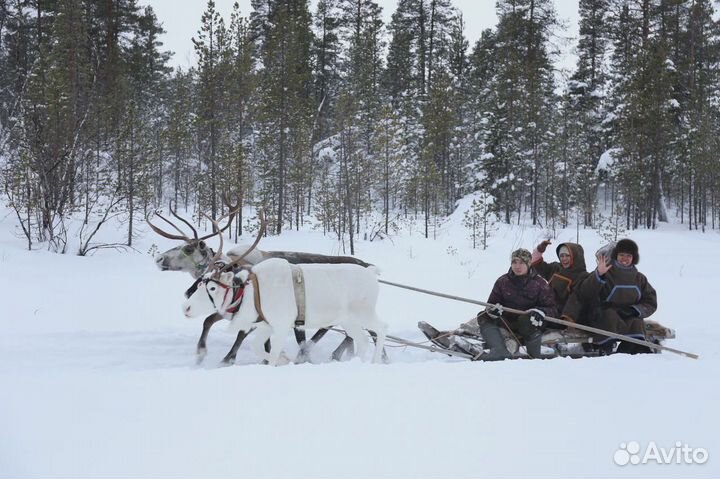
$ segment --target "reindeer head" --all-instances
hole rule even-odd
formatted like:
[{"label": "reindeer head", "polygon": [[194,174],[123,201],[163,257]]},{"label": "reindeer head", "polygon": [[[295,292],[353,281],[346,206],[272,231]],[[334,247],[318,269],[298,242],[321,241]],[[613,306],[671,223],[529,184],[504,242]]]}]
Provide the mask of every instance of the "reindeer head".
[{"label": "reindeer head", "polygon": [[242,284],[234,285],[235,277],[234,272],[210,272],[203,275],[201,279],[196,283],[196,288],[188,297],[183,306],[183,311],[186,317],[189,318],[200,316],[206,316],[215,313],[224,314],[229,306],[235,300],[237,288],[243,288]]},{"label": "reindeer head", "polygon": [[177,215],[171,204],[170,210],[173,216],[187,225],[193,233],[193,239],[188,236],[175,224],[156,211],[156,216],[174,228],[180,234],[174,234],[164,231],[153,224],[146,218],[147,223],[155,232],[164,237],[171,239],[182,240],[185,244],[170,249],[156,256],[156,264],[161,271],[184,271],[190,273],[196,278],[200,277],[203,273],[214,260],[215,253],[204,241],[219,234],[222,239],[222,232],[229,228],[235,215],[239,209],[239,204],[234,206],[229,204],[227,198],[223,197],[224,203],[230,208],[230,212],[222,218],[229,217],[228,222],[222,229],[214,222],[214,232],[200,237],[190,222]]},{"label": "reindeer head", "polygon": [[180,271],[189,272],[195,277],[206,269],[210,262],[210,258],[214,255],[214,251],[206,245],[205,241],[201,240],[191,240],[186,244],[172,248],[162,253],[155,258],[156,264],[161,271]]},{"label": "reindeer head", "polygon": [[[261,210],[260,215],[261,225],[253,245],[240,256],[230,263],[218,261],[222,255],[223,245],[222,231],[219,225],[219,220],[209,218],[214,226],[215,230],[220,231],[220,243],[219,250],[210,261],[210,265],[205,272],[185,293],[187,299],[183,306],[184,315],[189,318],[204,314],[220,313],[225,315],[229,307],[236,308],[241,303],[245,280],[248,278],[249,272],[243,262],[244,258],[253,251],[259,242],[266,228],[266,220]],[[236,274],[236,270],[239,266],[244,268]]]}]

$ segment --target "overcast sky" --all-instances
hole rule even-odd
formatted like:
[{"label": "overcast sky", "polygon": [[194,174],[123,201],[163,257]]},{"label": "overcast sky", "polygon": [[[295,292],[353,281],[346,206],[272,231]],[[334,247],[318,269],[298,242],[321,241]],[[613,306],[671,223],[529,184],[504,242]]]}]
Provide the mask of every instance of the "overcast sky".
[{"label": "overcast sky", "polygon": [[[191,37],[196,36],[200,26],[200,19],[207,4],[207,0],[139,0],[141,4],[151,5],[167,33],[163,39],[165,49],[176,53],[170,61],[173,67],[181,66],[186,69],[196,63]],[[497,19],[495,12],[495,0],[452,0],[452,4],[462,11],[465,19],[467,37],[472,47],[484,29],[495,26]],[[567,22],[569,28],[552,41],[563,51],[568,53],[574,43],[566,38],[574,39],[577,35],[578,0],[554,0],[561,21]],[[215,0],[216,8],[228,23],[234,2],[239,3],[241,13],[246,16],[251,12],[250,0]],[[383,8],[384,22],[388,24],[397,4],[397,0],[377,0]],[[573,63],[572,56],[566,53],[559,63],[565,68],[571,68]],[[311,12],[314,13],[316,1],[311,0]]]}]

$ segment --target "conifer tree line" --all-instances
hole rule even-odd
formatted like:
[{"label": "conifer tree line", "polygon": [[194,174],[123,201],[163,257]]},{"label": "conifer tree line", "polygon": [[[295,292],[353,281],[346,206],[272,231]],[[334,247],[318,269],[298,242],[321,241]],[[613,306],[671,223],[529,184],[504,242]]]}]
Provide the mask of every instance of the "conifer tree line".
[{"label": "conifer tree line", "polygon": [[[12,207],[29,246],[46,240],[54,250],[66,252],[69,236],[79,235],[81,255],[93,249],[93,235],[110,217],[119,216],[126,228],[124,243],[130,246],[146,214],[171,202],[179,208],[216,217],[227,212],[222,197],[265,208],[272,234],[299,227],[311,220],[327,234],[336,235],[353,253],[356,237],[389,235],[403,219],[421,220],[423,236],[430,237],[463,195],[477,193],[472,213],[511,224],[525,218],[542,227],[622,225],[626,228],[652,228],[669,219],[699,230],[720,228],[720,30],[712,0],[578,0],[580,17],[576,67],[570,76],[558,70],[557,48],[562,32],[553,0],[496,0],[498,23],[470,46],[465,33],[467,21],[449,0],[399,0],[388,25],[383,22],[382,8],[373,0],[318,0],[312,12],[308,0],[253,0],[251,12],[241,12],[237,4],[227,19],[208,1],[193,42],[198,64],[188,70],[172,69],[160,39],[163,29],[152,9],[135,0],[0,0],[0,178],[5,202]],[[256,221],[240,214],[233,233],[237,236]],[[81,230],[68,231],[69,217],[85,218]]]}]

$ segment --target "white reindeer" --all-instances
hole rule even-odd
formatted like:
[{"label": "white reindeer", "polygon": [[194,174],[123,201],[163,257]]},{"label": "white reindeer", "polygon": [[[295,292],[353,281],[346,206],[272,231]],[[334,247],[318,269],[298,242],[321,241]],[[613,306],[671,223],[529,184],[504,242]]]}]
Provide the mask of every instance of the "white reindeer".
[{"label": "white reindeer", "polygon": [[[366,329],[377,335],[377,340],[374,361],[381,362],[387,326],[376,316],[376,306],[378,291],[377,270],[373,267],[366,268],[357,265],[341,264],[313,264],[291,265],[286,259],[273,258],[262,262],[236,276],[234,272],[215,272],[204,275],[194,292],[183,305],[184,314],[189,318],[214,312],[223,315],[231,315],[231,329],[244,333],[257,329],[253,350],[261,357],[267,359],[270,364],[277,364],[284,347],[288,333],[296,326],[296,319],[304,315],[306,328],[326,328],[337,326],[343,328],[354,341],[357,355],[363,357],[367,349]],[[264,352],[263,345],[269,337],[271,346],[269,355]]]},{"label": "white reindeer", "polygon": [[[371,265],[359,259],[346,256],[330,256],[311,253],[290,251],[264,251],[257,248],[257,241],[253,245],[247,244],[236,245],[224,255],[222,251],[222,233],[230,227],[233,217],[238,211],[239,203],[233,207],[227,197],[223,196],[223,202],[230,210],[228,223],[222,228],[213,221],[215,227],[213,233],[200,237],[190,222],[178,215],[174,209],[170,207],[171,214],[190,228],[195,238],[189,237],[174,223],[156,211],[156,216],[174,228],[180,234],[165,232],[146,217],[146,221],[153,231],[166,238],[184,241],[185,244],[168,250],[156,256],[156,264],[161,271],[185,271],[197,279],[212,266],[213,262],[222,258],[250,265],[272,258],[283,258],[291,263],[354,264],[366,267]],[[197,363],[202,362],[207,353],[207,337],[212,326],[223,318],[221,314],[211,314],[204,320],[202,331],[196,347]],[[300,352],[296,361],[305,361],[308,347],[304,330],[296,330],[295,333]],[[246,335],[239,334],[230,350],[222,360],[223,364],[232,364]],[[340,360],[345,352],[352,346],[352,339],[347,336],[332,354],[333,360]],[[204,242],[214,236],[219,236],[221,245],[217,253]],[[315,344],[327,333],[328,329],[319,329],[310,340],[310,344]],[[262,221],[257,240],[263,235]],[[195,284],[187,291],[186,295],[192,294]]]}]

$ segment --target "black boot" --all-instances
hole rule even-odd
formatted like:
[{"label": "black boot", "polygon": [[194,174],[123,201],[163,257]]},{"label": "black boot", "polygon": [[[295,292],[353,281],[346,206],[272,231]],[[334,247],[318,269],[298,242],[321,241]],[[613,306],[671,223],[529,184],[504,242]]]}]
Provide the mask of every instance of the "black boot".
[{"label": "black boot", "polygon": [[532,358],[541,358],[541,354],[542,332],[538,331],[525,341],[526,350],[528,355]]},{"label": "black boot", "polygon": [[485,361],[495,361],[507,359],[513,357],[507,349],[504,338],[498,326],[492,322],[486,320],[479,322],[480,330],[483,338],[485,342],[485,346],[490,349],[490,352],[482,354],[478,359]]},{"label": "black boot", "polygon": [[600,344],[596,344],[595,347],[598,352],[599,356],[605,356],[610,355],[614,353],[614,348],[617,341],[613,339],[610,339]]},{"label": "black boot", "polygon": [[634,354],[640,354],[653,353],[654,351],[650,348],[644,345],[640,345],[625,341],[621,341],[617,349],[617,353]]}]

